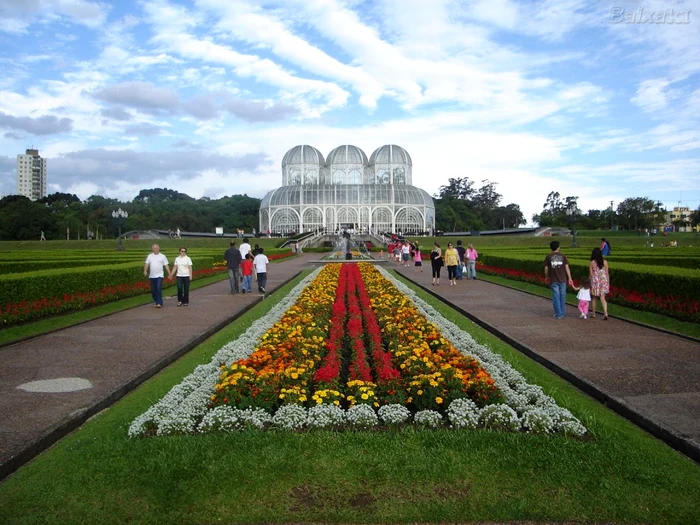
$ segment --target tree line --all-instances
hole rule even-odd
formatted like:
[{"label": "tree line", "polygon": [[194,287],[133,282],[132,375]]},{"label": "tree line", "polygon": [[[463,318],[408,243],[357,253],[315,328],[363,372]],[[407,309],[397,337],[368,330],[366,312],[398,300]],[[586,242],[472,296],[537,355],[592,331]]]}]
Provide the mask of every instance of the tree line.
[{"label": "tree line", "polygon": [[[242,228],[249,232],[258,226],[258,213],[261,200],[244,195],[236,195],[213,199],[205,197],[196,199],[174,190],[157,188],[142,190],[130,203],[95,195],[82,202],[76,195],[64,193],[54,193],[40,200],[32,201],[23,196],[9,195],[0,200],[0,240],[38,240],[41,232],[50,239],[86,239],[89,231],[97,238],[112,238],[117,237],[120,225],[122,232],[134,230],[161,229],[207,232],[214,232],[214,227],[223,226],[224,231],[232,232]],[[120,208],[128,212],[128,218],[120,222],[112,217],[112,212]]]},{"label": "tree line", "polygon": [[[633,231],[656,228],[665,224],[667,211],[661,202],[645,197],[633,197],[624,199],[613,210],[612,206],[602,210],[592,209],[584,213],[577,206],[578,196],[569,196],[562,198],[559,192],[549,192],[541,213],[533,215],[532,220],[542,226],[555,226],[570,227],[575,226],[580,229],[592,230],[601,229],[612,229],[616,227],[620,229]],[[690,214],[689,221],[693,226],[700,224],[700,206]],[[678,217],[671,222],[677,229],[686,226],[688,222]]]},{"label": "tree line", "polygon": [[[55,193],[37,201],[32,201],[23,196],[11,195],[0,200],[0,240],[38,240],[42,231],[47,239],[86,239],[89,231],[98,238],[115,238],[121,225],[122,232],[134,230],[161,229],[208,232],[214,232],[215,227],[223,226],[225,232],[258,228],[260,200],[246,195],[235,195],[214,199],[205,197],[197,199],[171,189],[143,189],[130,203],[95,195],[83,201],[73,194]],[[436,212],[436,229],[449,232],[517,228],[527,223],[518,205],[513,203],[502,205],[502,195],[498,193],[494,182],[483,180],[479,187],[467,177],[449,179],[434,196]],[[535,214],[531,220],[541,226],[576,226],[580,229],[609,229],[613,226],[631,230],[657,227],[664,222],[665,211],[660,203],[645,197],[628,198],[618,204],[616,210],[589,210],[586,214],[577,209],[577,196],[562,197],[558,192],[550,192],[540,214]],[[128,218],[120,223],[112,217],[112,212],[120,208],[128,212]],[[691,224],[700,224],[700,207],[691,214]],[[685,225],[677,219],[675,226]]]}]

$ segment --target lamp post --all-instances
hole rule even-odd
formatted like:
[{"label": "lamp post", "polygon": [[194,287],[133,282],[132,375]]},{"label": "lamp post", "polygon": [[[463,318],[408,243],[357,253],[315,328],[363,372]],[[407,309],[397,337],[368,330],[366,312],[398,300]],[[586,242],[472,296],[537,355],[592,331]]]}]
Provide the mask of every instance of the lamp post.
[{"label": "lamp post", "polygon": [[124,222],[128,217],[128,212],[120,208],[112,212],[112,216],[117,223],[119,231],[117,247],[116,250],[119,251],[123,251],[124,248],[122,244],[121,231],[121,227]]},{"label": "lamp post", "polygon": [[580,214],[580,209],[578,208],[577,204],[574,200],[566,210],[566,213],[570,220],[573,226],[573,239],[571,247],[576,248],[578,247],[577,240],[577,231],[576,226],[578,217]]}]

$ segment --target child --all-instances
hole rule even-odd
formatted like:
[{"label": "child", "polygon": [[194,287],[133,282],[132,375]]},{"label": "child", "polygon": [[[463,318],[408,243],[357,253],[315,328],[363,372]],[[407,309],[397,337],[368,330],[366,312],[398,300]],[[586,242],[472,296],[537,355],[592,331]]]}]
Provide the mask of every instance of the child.
[{"label": "child", "polygon": [[420,267],[420,271],[423,272],[422,262],[422,258],[421,253],[419,249],[415,249],[414,252],[414,259],[415,271],[418,271],[419,266]]},{"label": "child", "polygon": [[252,293],[252,285],[253,263],[253,258],[249,252],[241,263],[241,271],[243,279],[242,286],[242,293]]},{"label": "child", "polygon": [[267,269],[269,261],[266,255],[264,255],[264,249],[259,246],[258,251],[253,260],[257,276],[258,289],[260,293],[265,294],[266,292],[265,288],[267,281]]},{"label": "child", "polygon": [[590,281],[588,277],[581,278],[581,287],[573,287],[574,290],[578,291],[577,298],[579,300],[578,305],[578,309],[581,313],[580,318],[585,319],[589,318],[587,316],[589,308],[589,304],[591,300],[590,287]]}]

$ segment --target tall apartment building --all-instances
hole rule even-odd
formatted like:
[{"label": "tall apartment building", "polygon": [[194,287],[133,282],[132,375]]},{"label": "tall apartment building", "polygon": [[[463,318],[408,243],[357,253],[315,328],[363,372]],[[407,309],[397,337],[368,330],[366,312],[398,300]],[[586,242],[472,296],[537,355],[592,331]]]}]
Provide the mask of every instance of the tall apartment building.
[{"label": "tall apartment building", "polygon": [[17,194],[25,196],[31,200],[35,201],[47,196],[47,161],[39,156],[38,150],[34,149],[27,149],[25,155],[17,154]]}]

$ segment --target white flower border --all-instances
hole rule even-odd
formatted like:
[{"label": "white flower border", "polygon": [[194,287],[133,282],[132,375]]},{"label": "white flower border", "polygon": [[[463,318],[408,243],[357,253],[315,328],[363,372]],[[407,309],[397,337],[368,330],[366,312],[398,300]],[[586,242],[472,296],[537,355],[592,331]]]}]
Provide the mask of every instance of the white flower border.
[{"label": "white flower border", "polygon": [[260,339],[274,324],[278,322],[289,308],[294,305],[304,289],[316,278],[323,268],[322,265],[306,277],[266,314],[255,320],[249,328],[235,340],[224,345],[212,358],[208,364],[197,366],[193,372],[184,378],[182,382],[172,388],[163,398],[134,420],[130,426],[128,433],[129,437],[140,437],[155,428],[157,435],[163,435],[195,432],[197,424],[208,411],[207,406],[219,377],[221,365],[231,366],[236,361],[248,358],[254,350]]},{"label": "white flower border", "polygon": [[[580,421],[572,415],[570,411],[557,405],[556,401],[545,393],[540,386],[529,384],[525,378],[499,355],[474,340],[472,336],[444,317],[434,308],[418,296],[413,290],[397,279],[386,270],[378,267],[381,274],[391,282],[400,291],[411,299],[420,313],[439,328],[442,333],[462,354],[474,358],[491,376],[505,399],[505,403],[521,416],[521,423],[526,423],[531,419],[551,421],[548,432],[558,432],[582,436],[587,431]],[[532,426],[523,424],[523,430],[533,430]]]},{"label": "white flower border", "polygon": [[[273,416],[262,410],[243,410],[227,407],[209,410],[207,406],[220,373],[220,364],[228,366],[251,355],[259,340],[297,300],[303,289],[311,283],[321,271],[322,266],[302,280],[295,288],[266,314],[254,322],[247,331],[238,338],[222,347],[213,357],[209,364],[197,366],[194,371],[173,388],[159,401],[132,422],[128,432],[129,437],[140,437],[154,430],[157,435],[185,434],[213,431],[232,431],[244,428],[263,428],[269,425],[277,428],[290,429],[321,427],[344,420],[351,426],[375,426],[381,418],[386,423],[395,423],[384,418],[358,412],[355,407],[341,414],[320,414],[318,409],[307,409],[299,405],[283,405]],[[469,334],[445,318],[411,289],[382,268],[377,267],[381,274],[412,301],[420,313],[441,329],[443,335],[462,353],[473,358],[491,375],[504,398],[505,404],[481,409],[468,400],[455,400],[448,410],[447,416],[452,428],[498,428],[502,430],[563,434],[581,436],[587,432],[585,426],[568,410],[560,406],[538,386],[529,384],[521,374],[504,361],[502,357],[476,342]],[[413,423],[420,426],[438,426],[441,416],[424,411],[413,416]],[[397,405],[390,410],[400,414],[402,406]]]}]

